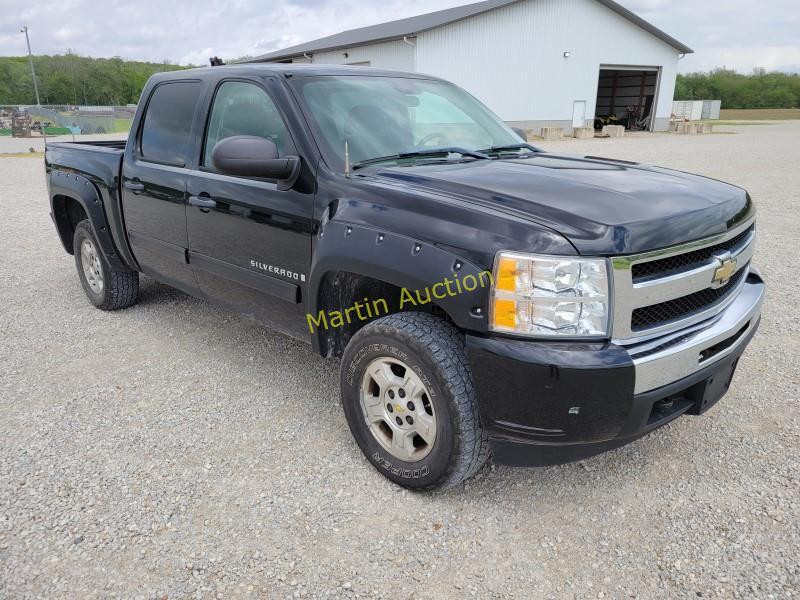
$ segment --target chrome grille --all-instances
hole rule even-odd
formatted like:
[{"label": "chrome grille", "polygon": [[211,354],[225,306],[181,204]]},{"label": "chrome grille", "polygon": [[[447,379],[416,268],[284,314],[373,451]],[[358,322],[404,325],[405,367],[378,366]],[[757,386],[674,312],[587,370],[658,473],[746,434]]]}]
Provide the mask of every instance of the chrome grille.
[{"label": "chrome grille", "polygon": [[638,331],[650,328],[679,319],[717,303],[732,292],[747,270],[746,268],[742,268],[732,276],[724,286],[719,288],[707,288],[686,296],[664,302],[635,309],[632,314],[631,321],[631,330]]},{"label": "chrome grille", "polygon": [[[626,345],[672,333],[715,316],[735,299],[745,282],[755,247],[755,223],[751,220],[728,232],[686,244],[631,256],[612,258],[614,295],[613,324],[613,337],[615,342]],[[736,260],[736,270],[724,285],[713,282],[715,272],[722,263],[721,259],[729,256]]]},{"label": "chrome grille", "polygon": [[703,264],[711,259],[716,254],[726,251],[735,252],[738,247],[750,237],[754,229],[754,225],[752,225],[739,234],[728,240],[711,246],[661,259],[636,264],[632,265],[632,274],[634,283],[653,277],[666,275],[676,271],[687,270]]}]

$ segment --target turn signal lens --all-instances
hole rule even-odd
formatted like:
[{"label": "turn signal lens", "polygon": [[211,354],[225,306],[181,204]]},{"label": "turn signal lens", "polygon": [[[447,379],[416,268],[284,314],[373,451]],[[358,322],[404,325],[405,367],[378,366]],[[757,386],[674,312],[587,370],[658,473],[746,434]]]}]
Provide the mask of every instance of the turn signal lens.
[{"label": "turn signal lens", "polygon": [[495,281],[498,289],[514,292],[516,288],[517,261],[511,258],[507,258],[501,257],[498,262]]},{"label": "turn signal lens", "polygon": [[509,299],[504,299],[496,298],[494,301],[494,312],[495,322],[501,326],[513,329],[516,327],[516,301]]},{"label": "turn signal lens", "polygon": [[492,330],[525,335],[551,337],[607,337],[610,311],[607,259],[543,256],[501,251],[497,254],[495,262],[490,321]]}]

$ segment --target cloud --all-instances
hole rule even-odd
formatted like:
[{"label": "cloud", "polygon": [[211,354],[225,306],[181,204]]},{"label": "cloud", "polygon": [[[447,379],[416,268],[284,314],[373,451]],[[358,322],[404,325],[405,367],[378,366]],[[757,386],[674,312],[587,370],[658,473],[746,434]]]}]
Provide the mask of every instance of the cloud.
[{"label": "cloud", "polygon": [[[29,25],[33,52],[40,54],[63,53],[69,49],[83,55],[157,61],[167,60],[184,64],[204,64],[214,55],[227,59],[264,53],[349,29],[419,14],[466,3],[471,0],[384,0],[377,2],[358,0],[179,0],[105,0],[63,0],[53,3],[0,0],[0,55],[22,55],[26,53],[24,36],[18,32],[22,25]],[[704,70],[723,65],[746,72],[755,67],[779,68],[783,65],[800,65],[800,44],[797,33],[800,29],[800,15],[796,0],[701,2],[694,0],[623,0],[625,6],[696,50],[680,62],[681,71]]]}]

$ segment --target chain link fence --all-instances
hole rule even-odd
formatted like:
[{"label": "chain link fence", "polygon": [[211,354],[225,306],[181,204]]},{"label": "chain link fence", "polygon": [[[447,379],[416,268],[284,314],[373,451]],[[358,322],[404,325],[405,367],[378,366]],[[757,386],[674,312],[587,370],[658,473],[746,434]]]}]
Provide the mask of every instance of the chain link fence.
[{"label": "chain link fence", "polygon": [[0,107],[0,135],[12,135],[13,122],[22,118],[30,123],[31,130],[41,132],[42,126],[46,135],[80,134],[128,133],[136,110],[136,105],[117,106],[41,105],[43,106],[15,105]]}]

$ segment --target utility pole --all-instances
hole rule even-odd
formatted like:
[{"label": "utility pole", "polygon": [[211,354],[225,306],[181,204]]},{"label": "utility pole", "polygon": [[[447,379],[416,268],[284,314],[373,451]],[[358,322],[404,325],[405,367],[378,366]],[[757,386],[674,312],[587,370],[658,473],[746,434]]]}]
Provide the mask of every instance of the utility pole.
[{"label": "utility pole", "polygon": [[39,97],[38,88],[31,50],[30,45],[27,26],[23,26],[23,28],[19,31],[25,34],[28,53],[30,64],[33,80],[34,89],[35,93],[37,106],[41,106]]}]

